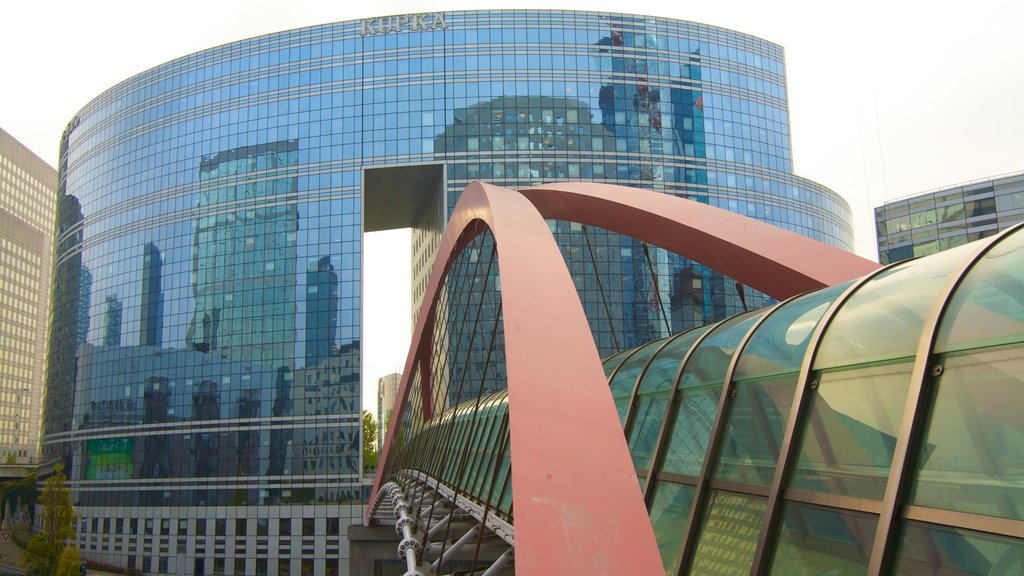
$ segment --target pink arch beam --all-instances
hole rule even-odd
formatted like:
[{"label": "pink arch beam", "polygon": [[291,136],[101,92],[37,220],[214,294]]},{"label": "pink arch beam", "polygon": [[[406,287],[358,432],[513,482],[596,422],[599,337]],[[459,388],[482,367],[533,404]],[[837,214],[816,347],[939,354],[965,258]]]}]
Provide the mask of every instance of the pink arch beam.
[{"label": "pink arch beam", "polygon": [[[492,232],[497,248],[504,326],[515,538],[515,572],[522,574],[657,574],[663,571],[653,530],[590,329],[565,263],[545,221],[525,197],[512,190],[473,181],[463,192],[446,229],[431,275],[397,397],[373,489],[376,496],[410,386],[412,371],[418,366],[429,366],[431,335],[427,329],[434,314],[444,275],[463,246],[485,226]],[[421,386],[429,386],[429,378],[421,378]]]},{"label": "pink arch beam", "polygon": [[665,194],[620,186],[594,183],[573,182],[549,184],[520,190],[546,218],[575,222],[607,229],[660,247],[695,261],[780,300],[808,291],[833,285],[862,276],[878,268],[878,264],[845,251],[783,229],[715,207]]}]

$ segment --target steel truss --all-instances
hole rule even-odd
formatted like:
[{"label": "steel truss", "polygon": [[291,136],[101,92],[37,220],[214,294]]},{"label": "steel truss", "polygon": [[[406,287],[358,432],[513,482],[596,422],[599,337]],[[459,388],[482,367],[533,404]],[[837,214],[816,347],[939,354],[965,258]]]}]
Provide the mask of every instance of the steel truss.
[{"label": "steel truss", "polygon": [[510,576],[514,574],[514,532],[512,524],[489,509],[461,495],[455,490],[420,471],[402,470],[396,474],[395,480],[381,487],[372,506],[371,524],[393,527],[402,539],[397,548],[397,554],[406,564],[405,576],[440,576],[455,573],[466,576]]}]

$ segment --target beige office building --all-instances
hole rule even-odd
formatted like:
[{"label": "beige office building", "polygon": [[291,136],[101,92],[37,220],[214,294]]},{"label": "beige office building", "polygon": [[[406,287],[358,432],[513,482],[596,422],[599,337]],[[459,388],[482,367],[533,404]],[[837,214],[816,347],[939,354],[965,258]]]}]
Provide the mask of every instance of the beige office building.
[{"label": "beige office building", "polygon": [[40,419],[49,297],[57,175],[55,169],[25,147],[0,128],[0,463],[35,463],[39,452]]},{"label": "beige office building", "polygon": [[383,441],[383,437],[387,430],[398,389],[402,375],[399,373],[393,373],[378,379],[378,400],[377,413],[379,426],[378,427],[377,449],[379,454]]}]

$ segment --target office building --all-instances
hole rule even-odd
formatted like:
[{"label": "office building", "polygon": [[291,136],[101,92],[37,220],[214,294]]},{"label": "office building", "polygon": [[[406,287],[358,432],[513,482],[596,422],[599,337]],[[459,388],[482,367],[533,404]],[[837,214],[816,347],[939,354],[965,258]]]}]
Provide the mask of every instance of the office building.
[{"label": "office building", "polygon": [[0,129],[0,462],[19,464],[35,463],[39,452],[39,435],[45,352],[50,296],[50,276],[57,172],[6,132]]},{"label": "office building", "polygon": [[[184,56],[123,81],[95,98],[71,119],[61,140],[53,310],[43,446],[48,457],[63,460],[81,517],[78,535],[83,555],[151,573],[200,574],[302,574],[344,571],[349,523],[361,516],[359,449],[360,403],[350,387],[359,380],[363,232],[413,226],[413,293],[420,299],[448,216],[465,184],[477,178],[511,186],[576,179],[637,186],[720,206],[848,250],[852,243],[848,205],[834,192],[793,174],[782,47],[758,38],[712,26],[661,18],[585,12],[517,10],[411,14],[315,26],[248,39]],[[750,287],[643,242],[585,225],[553,223],[601,350],[610,353],[772,301]],[[498,382],[500,374],[486,371],[483,339],[461,341],[451,352],[470,356],[463,380]],[[127,463],[93,475],[97,456]],[[481,303],[482,316],[500,317],[493,301]]]},{"label": "office building", "polygon": [[879,260],[883,263],[890,263],[934,253],[994,234],[1024,220],[1024,172],[1007,175],[957,185],[889,202],[875,209]]},{"label": "office building", "polygon": [[395,373],[378,378],[377,387],[377,415],[378,429],[377,444],[376,448],[378,453],[380,452],[383,440],[383,433],[386,429],[390,421],[390,417],[394,406],[398,385],[401,378],[401,374]]}]

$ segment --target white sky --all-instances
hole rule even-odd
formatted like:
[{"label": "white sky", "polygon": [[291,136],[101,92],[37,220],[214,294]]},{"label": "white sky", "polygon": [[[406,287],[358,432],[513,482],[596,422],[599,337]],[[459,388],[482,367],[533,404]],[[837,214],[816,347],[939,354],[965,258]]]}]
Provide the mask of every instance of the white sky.
[{"label": "white sky", "polygon": [[[655,1],[642,5],[606,0],[564,0],[556,4],[453,0],[426,2],[379,0],[364,4],[339,1],[189,0],[162,3],[115,1],[0,0],[0,126],[54,166],[60,137],[67,123],[87,102],[111,86],[143,70],[183,55],[235,40],[303,26],[389,14],[445,10],[497,8],[555,8],[634,12],[697,21],[760,36],[785,47],[795,173],[828,186],[847,199],[853,209],[858,253],[873,260],[876,256],[872,208],[883,202],[922,191],[1024,169],[1024,3],[1019,0],[845,1],[742,0],[695,2]],[[393,251],[406,248],[406,236],[397,240],[369,239],[364,271],[371,280],[364,303],[364,407],[375,409],[375,380],[404,364],[409,308],[406,304],[408,286],[406,257]],[[386,264],[375,272],[373,263]]]}]

